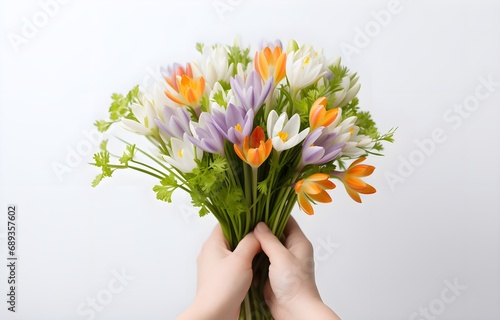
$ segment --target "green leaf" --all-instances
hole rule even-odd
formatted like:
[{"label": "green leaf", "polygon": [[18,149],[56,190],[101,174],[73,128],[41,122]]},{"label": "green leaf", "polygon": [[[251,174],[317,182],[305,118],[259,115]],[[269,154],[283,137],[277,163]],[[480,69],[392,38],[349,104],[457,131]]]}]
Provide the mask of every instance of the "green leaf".
[{"label": "green leaf", "polygon": [[100,144],[100,150],[102,151],[106,151],[107,147],[107,144],[108,140],[106,139],[104,140],[102,140]]},{"label": "green leaf", "polygon": [[223,80],[220,80],[218,81],[221,86],[225,91],[229,91],[231,88],[231,87],[230,83]]},{"label": "green leaf", "polygon": [[92,182],[92,186],[94,187],[98,185],[102,180],[103,178],[112,176],[113,171],[109,166],[110,155],[108,151],[104,150],[100,152],[93,155],[95,156],[93,157],[96,162],[92,164],[96,166],[101,168],[101,173],[98,175],[96,177]]},{"label": "green leaf", "polygon": [[128,162],[133,159],[135,152],[135,144],[131,145],[127,145],[126,147],[126,151],[123,154],[121,158],[119,159],[120,163],[124,164],[124,165],[128,166]]},{"label": "green leaf", "polygon": [[228,61],[229,65],[233,64],[233,74],[234,76],[237,72],[237,66],[240,62],[243,66],[244,71],[245,70],[247,66],[252,60],[249,55],[250,51],[250,48],[242,49],[237,45],[233,45],[228,47],[229,51],[228,56]]},{"label": "green leaf", "polygon": [[203,54],[203,50],[204,44],[199,42],[197,43],[196,44],[196,49],[199,53]]},{"label": "green leaf", "polygon": [[227,108],[227,103],[224,99],[224,92],[221,90],[220,90],[213,94],[212,101],[217,103],[219,105],[225,108]]},{"label": "green leaf", "polygon": [[103,175],[102,174],[98,174],[92,182],[92,187],[94,187],[94,188],[102,181],[103,177]]},{"label": "green leaf", "polygon": [[228,212],[232,214],[237,215],[246,212],[247,208],[246,209],[246,204],[243,200],[244,196],[242,189],[237,187],[232,188],[226,187],[219,191],[220,195],[221,201],[216,204],[221,206]]},{"label": "green leaf", "polygon": [[156,185],[153,187],[153,191],[156,192],[156,197],[157,199],[162,201],[169,202],[169,203],[173,200],[171,199],[173,191],[175,191],[175,188],[171,188],[170,186],[166,186]]},{"label": "green leaf", "polygon": [[201,99],[200,102],[200,110],[203,112],[209,112],[210,108],[209,98],[208,97],[204,95]]},{"label": "green leaf", "polygon": [[176,179],[174,174],[169,174],[171,175],[167,176],[160,181],[161,185],[156,185],[153,187],[153,191],[156,192],[156,198],[159,200],[165,201],[170,203],[172,200],[171,198],[173,193],[178,187],[179,186]]},{"label": "green leaf", "polygon": [[129,119],[137,121],[130,109],[130,105],[133,103],[138,103],[139,86],[136,86],[128,92],[126,96],[116,93],[112,94],[111,97],[112,102],[108,110],[109,114],[109,120],[99,120],[94,123],[94,126],[96,126],[99,132],[104,132],[108,130],[111,125],[119,121],[123,118]]},{"label": "green leaf", "polygon": [[267,195],[268,191],[268,184],[270,180],[271,176],[269,174],[264,180],[258,183],[257,188],[259,192],[265,195]]},{"label": "green leaf", "polygon": [[101,151],[101,152],[94,154],[95,165],[98,167],[102,167],[108,165],[109,161],[109,152],[105,151]]},{"label": "green leaf", "polygon": [[210,213],[210,212],[206,206],[204,205],[202,205],[199,211],[199,216],[202,217]]},{"label": "green leaf", "polygon": [[177,179],[173,173],[170,173],[172,174],[168,175],[161,180],[161,184],[165,186],[179,187],[178,186]]},{"label": "green leaf", "polygon": [[104,132],[108,130],[109,128],[114,122],[110,122],[103,120],[99,120],[94,123],[94,126],[96,126],[99,132]]}]

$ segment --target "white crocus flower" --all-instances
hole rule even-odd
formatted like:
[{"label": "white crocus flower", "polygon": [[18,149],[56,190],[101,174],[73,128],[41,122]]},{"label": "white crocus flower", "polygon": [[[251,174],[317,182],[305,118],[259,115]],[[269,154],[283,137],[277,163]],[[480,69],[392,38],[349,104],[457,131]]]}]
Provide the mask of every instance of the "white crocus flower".
[{"label": "white crocus flower", "polygon": [[155,121],[156,114],[155,109],[151,100],[146,97],[144,93],[140,93],[139,98],[140,103],[132,103],[130,106],[131,111],[134,115],[137,121],[130,119],[122,119],[121,122],[123,127],[128,130],[138,134],[147,135],[153,135],[157,128]]},{"label": "white crocus flower", "polygon": [[361,87],[360,83],[358,82],[358,78],[356,75],[352,75],[348,74],[342,80],[341,87],[343,89],[334,93],[335,97],[335,101],[334,102],[333,107],[343,107],[349,103],[356,96],[359,91]]},{"label": "white crocus flower", "polygon": [[206,90],[210,91],[218,81],[222,80],[228,83],[231,75],[232,74],[233,64],[229,64],[228,51],[227,47],[222,45],[213,46],[203,46],[203,53],[201,58],[191,64],[195,78],[202,76],[204,78],[206,86]]},{"label": "white crocus flower", "polygon": [[358,117],[352,116],[342,121],[341,113],[343,112],[339,108],[339,114],[332,124],[331,124],[326,128],[326,132],[331,133],[338,133],[333,143],[345,143],[345,145],[342,149],[342,155],[352,158],[356,158],[366,154],[366,149],[370,149],[374,144],[373,140],[369,137],[364,135],[358,135],[360,128],[355,125]]},{"label": "white crocus flower", "polygon": [[272,143],[275,150],[279,152],[289,149],[295,146],[305,139],[305,138],[309,132],[309,127],[299,133],[300,127],[300,115],[294,114],[289,120],[286,112],[282,113],[279,117],[276,111],[272,110],[268,117],[267,125],[268,137],[272,139]]},{"label": "white crocus flower", "polygon": [[291,87],[292,91],[295,92],[312,84],[319,80],[326,72],[323,68],[323,62],[324,60],[323,55],[314,50],[312,46],[302,46],[296,51],[288,53],[286,64],[286,75]]},{"label": "white crocus flower", "polygon": [[[236,99],[234,94],[232,90],[225,91],[219,82],[217,82],[214,86],[212,91],[211,91],[209,99],[210,103],[210,109],[213,110],[217,110],[223,113],[225,113],[228,104],[231,103],[236,105]],[[220,105],[214,98],[215,94],[220,95],[221,91],[222,93],[222,98],[225,103],[225,105]]]},{"label": "white crocus flower", "polygon": [[165,94],[165,90],[167,89],[168,85],[166,81],[161,82],[159,81],[153,85],[150,89],[152,92],[152,103],[156,113],[157,117],[162,121],[164,121],[164,114],[163,110],[165,106],[177,107],[177,104],[174,104]]},{"label": "white crocus flower", "polygon": [[[337,91],[334,93],[335,99],[334,104],[333,102],[333,107],[337,107],[341,108],[343,107],[354,99],[358,93],[361,88],[361,84],[358,82],[359,78],[356,74],[347,73],[342,80],[340,86],[342,89]],[[330,66],[339,67],[340,65],[340,58],[337,58]]]},{"label": "white crocus flower", "polygon": [[365,135],[358,135],[359,131],[359,127],[354,126],[348,141],[342,150],[342,155],[347,156],[351,158],[357,158],[367,154],[366,149],[370,149],[374,146],[375,142],[369,137]]},{"label": "white crocus flower", "polygon": [[[249,70],[249,66],[248,65],[246,66],[241,63],[238,63],[236,69],[236,73],[234,76],[234,77],[238,76],[242,78],[242,79],[246,79],[247,74],[252,70]],[[248,71],[245,71],[246,70]]]},{"label": "white crocus flower", "polygon": [[197,167],[197,164],[195,160],[201,159],[203,155],[203,151],[192,144],[188,139],[186,133],[185,133],[182,140],[175,138],[171,138],[171,148],[169,148],[169,152],[170,156],[164,156],[165,161],[174,167],[185,173],[189,173],[193,171],[193,169]]}]

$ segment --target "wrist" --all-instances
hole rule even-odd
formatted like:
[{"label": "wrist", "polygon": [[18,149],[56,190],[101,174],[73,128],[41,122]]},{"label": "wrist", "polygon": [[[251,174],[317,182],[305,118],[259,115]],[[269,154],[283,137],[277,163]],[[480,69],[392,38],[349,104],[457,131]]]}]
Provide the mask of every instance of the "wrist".
[{"label": "wrist", "polygon": [[340,320],[340,318],[322,301],[320,297],[316,297],[308,300],[303,301],[303,303],[297,303],[294,309],[293,314],[293,319],[307,319],[312,317],[316,320]]},{"label": "wrist", "polygon": [[217,319],[217,312],[213,308],[195,300],[176,320],[210,320]]},{"label": "wrist", "polygon": [[225,310],[224,306],[218,306],[216,303],[210,302],[204,299],[200,299],[197,297],[190,307],[183,313],[179,316],[177,320],[224,320],[228,319],[232,320],[234,319],[228,316],[227,307]]}]

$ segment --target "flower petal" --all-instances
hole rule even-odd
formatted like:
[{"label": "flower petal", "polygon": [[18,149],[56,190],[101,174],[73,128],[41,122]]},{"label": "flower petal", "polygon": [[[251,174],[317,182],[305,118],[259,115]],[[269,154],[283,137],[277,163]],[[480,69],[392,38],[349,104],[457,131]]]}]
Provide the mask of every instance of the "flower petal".
[{"label": "flower petal", "polygon": [[303,193],[299,193],[298,198],[298,202],[300,207],[305,213],[309,215],[313,215],[314,213],[314,211],[312,206],[309,200],[305,194]]}]

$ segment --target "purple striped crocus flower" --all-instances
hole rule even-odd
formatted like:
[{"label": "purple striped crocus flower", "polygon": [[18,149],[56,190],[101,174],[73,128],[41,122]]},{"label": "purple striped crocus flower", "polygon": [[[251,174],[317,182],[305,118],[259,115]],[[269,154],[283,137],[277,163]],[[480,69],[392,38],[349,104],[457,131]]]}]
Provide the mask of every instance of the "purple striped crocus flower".
[{"label": "purple striped crocus flower", "polygon": [[217,128],[214,122],[212,115],[203,111],[200,115],[198,123],[191,122],[191,131],[193,134],[193,136],[186,136],[194,145],[198,147],[202,150],[210,153],[217,154],[224,156],[224,137]]},{"label": "purple striped crocus flower", "polygon": [[164,118],[165,123],[159,119],[155,119],[157,126],[165,133],[170,137],[173,137],[182,140],[184,133],[191,135],[190,124],[191,119],[189,114],[186,108],[173,108],[166,105],[163,110]]},{"label": "purple striped crocus flower", "polygon": [[229,102],[225,114],[217,110],[213,110],[213,114],[212,116],[214,124],[222,135],[233,144],[242,145],[245,138],[251,134],[253,127],[254,114],[252,109],[246,110],[242,107],[236,106]]},{"label": "purple striped crocus flower", "polygon": [[323,132],[325,128],[323,127],[319,127],[308,135],[303,143],[302,156],[302,161],[301,166],[312,164],[318,165],[327,163],[332,161],[340,155],[345,143],[335,143],[335,139],[338,134],[336,133],[331,133]]},{"label": "purple striped crocus flower", "polygon": [[243,78],[238,75],[235,78],[231,78],[230,81],[231,87],[233,91],[241,106],[242,106],[247,110],[252,109],[254,112],[256,114],[260,108],[271,91],[273,83],[273,77],[271,76],[266,82],[263,87],[262,82],[260,75],[257,72],[253,71],[250,72],[245,81]]}]

